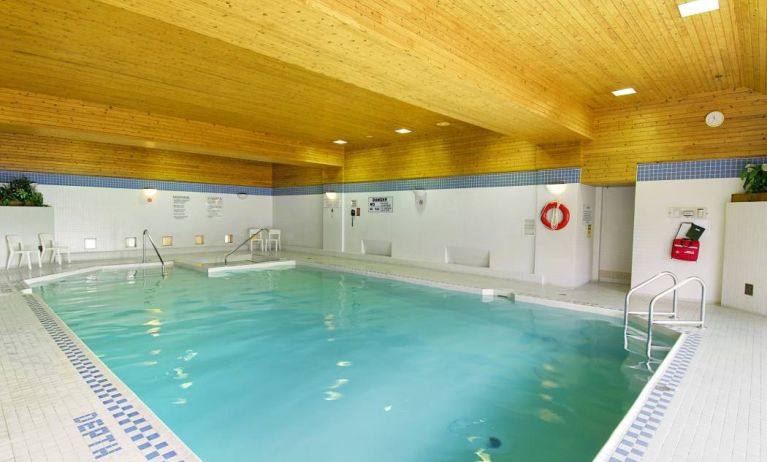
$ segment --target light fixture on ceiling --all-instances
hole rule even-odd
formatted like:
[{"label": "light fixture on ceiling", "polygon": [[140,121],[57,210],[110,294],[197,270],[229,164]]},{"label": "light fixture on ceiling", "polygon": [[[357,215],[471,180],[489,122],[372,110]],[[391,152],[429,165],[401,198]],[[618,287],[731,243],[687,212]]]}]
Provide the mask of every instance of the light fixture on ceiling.
[{"label": "light fixture on ceiling", "polygon": [[406,134],[411,133],[411,130],[410,130],[406,128],[398,128],[400,129],[396,129],[395,132],[401,134]]},{"label": "light fixture on ceiling", "polygon": [[614,96],[624,96],[633,94],[637,93],[635,89],[631,87],[615,90],[611,92]]},{"label": "light fixture on ceiling", "polygon": [[717,10],[719,9],[719,0],[694,0],[678,5],[679,12],[682,17],[686,17],[699,14]]},{"label": "light fixture on ceiling", "polygon": [[373,138],[373,135],[366,135],[366,138],[370,139],[368,138]]},{"label": "light fixture on ceiling", "polygon": [[345,140],[339,139],[333,141],[334,144],[343,145],[349,143]]},{"label": "light fixture on ceiling", "polygon": [[438,122],[434,125],[441,127],[446,127],[451,125],[451,123],[447,121],[442,121]]}]

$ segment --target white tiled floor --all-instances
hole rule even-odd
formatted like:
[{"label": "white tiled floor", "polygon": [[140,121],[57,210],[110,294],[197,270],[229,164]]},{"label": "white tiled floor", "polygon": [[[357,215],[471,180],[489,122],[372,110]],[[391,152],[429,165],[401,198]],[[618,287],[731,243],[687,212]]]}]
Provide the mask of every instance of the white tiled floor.
[{"label": "white tiled floor", "polygon": [[[708,325],[704,330],[693,329],[701,338],[699,346],[643,456],[633,460],[652,461],[767,461],[767,317],[711,305],[708,310]],[[0,462],[35,460],[93,460],[73,422],[72,418],[84,409],[97,409],[92,393],[83,383],[18,294],[21,280],[61,271],[92,266],[92,262],[77,262],[63,267],[49,266],[42,269],[0,271],[0,407]],[[562,289],[492,277],[389,263],[294,252],[283,252],[281,256],[303,262],[383,276],[401,277],[418,282],[475,289],[492,288],[500,291],[592,306],[615,311],[621,310],[626,287],[621,285],[592,283],[576,289]],[[697,306],[683,303],[681,309],[682,317],[694,318]],[[115,423],[109,427],[116,437],[121,428]],[[98,261],[97,265],[126,261]],[[637,307],[648,301],[637,297]],[[127,449],[122,458],[100,460],[127,460]]]}]

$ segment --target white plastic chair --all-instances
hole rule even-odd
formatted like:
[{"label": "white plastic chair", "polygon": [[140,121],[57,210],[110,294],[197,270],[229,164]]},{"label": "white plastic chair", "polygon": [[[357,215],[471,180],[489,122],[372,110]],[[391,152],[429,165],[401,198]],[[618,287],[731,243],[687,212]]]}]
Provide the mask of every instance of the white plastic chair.
[{"label": "white plastic chair", "polygon": [[54,240],[52,235],[47,233],[39,233],[39,238],[40,244],[42,249],[40,255],[41,260],[45,259],[46,252],[51,252],[50,261],[51,263],[56,260],[58,264],[62,264],[62,254],[66,252],[68,263],[71,263],[71,256],[69,248],[66,246],[57,245]]},{"label": "white plastic chair", "polygon": [[250,244],[250,252],[252,253],[254,248],[254,244],[258,244],[262,253],[265,249],[265,240],[262,236],[265,231],[261,228],[252,228],[248,230],[249,235],[253,236],[250,241],[249,246]]},{"label": "white plastic chair", "polygon": [[269,250],[272,248],[272,243],[274,243],[275,250],[281,250],[281,229],[268,229],[268,234],[266,242],[266,249]]},{"label": "white plastic chair", "polygon": [[19,261],[18,266],[21,266],[24,256],[26,256],[28,269],[31,269],[31,255],[34,253],[38,258],[38,267],[42,267],[41,262],[40,255],[37,249],[33,247],[24,246],[22,239],[17,235],[6,235],[6,239],[8,250],[8,259],[6,265],[6,270],[8,270],[14,257],[19,256]]}]

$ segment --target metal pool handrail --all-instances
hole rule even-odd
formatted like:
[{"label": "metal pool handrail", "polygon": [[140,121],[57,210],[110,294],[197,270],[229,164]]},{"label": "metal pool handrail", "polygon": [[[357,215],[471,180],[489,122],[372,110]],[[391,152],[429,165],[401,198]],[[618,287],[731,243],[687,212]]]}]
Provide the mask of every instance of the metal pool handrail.
[{"label": "metal pool handrail", "polygon": [[[650,302],[648,312],[648,327],[646,352],[649,358],[651,354],[652,344],[652,330],[653,324],[670,325],[696,325],[702,328],[705,322],[705,311],[707,287],[704,281],[699,277],[692,276],[655,296]],[[678,289],[693,281],[699,283],[701,287],[700,314],[700,319],[691,321],[683,320],[672,320],[654,321],[654,306],[659,299],[672,292],[676,293]]]},{"label": "metal pool handrail", "polygon": [[226,266],[228,258],[230,256],[237,251],[244,245],[252,240],[254,236],[258,235],[261,232],[265,230],[268,231],[268,229],[266,228],[258,228],[254,233],[250,233],[249,237],[235,248],[235,249],[228,253],[224,258],[224,263]]},{"label": "metal pool handrail", "polygon": [[165,265],[164,261],[159,252],[148,230],[149,229],[144,229],[142,237],[142,263],[146,263],[146,238],[148,238],[153,248],[161,263],[162,273],[164,277],[165,274]]},{"label": "metal pool handrail", "polygon": [[[628,318],[629,314],[646,314],[642,311],[635,311],[633,312],[629,311],[631,295],[639,289],[665,276],[668,276],[672,278],[674,287],[678,284],[678,278],[673,272],[667,271],[663,271],[633,287],[632,287],[625,297],[624,308],[624,348],[627,348],[628,344]],[[673,303],[672,318],[676,318],[677,314],[678,301],[677,300],[677,292],[674,290],[673,297]]]}]

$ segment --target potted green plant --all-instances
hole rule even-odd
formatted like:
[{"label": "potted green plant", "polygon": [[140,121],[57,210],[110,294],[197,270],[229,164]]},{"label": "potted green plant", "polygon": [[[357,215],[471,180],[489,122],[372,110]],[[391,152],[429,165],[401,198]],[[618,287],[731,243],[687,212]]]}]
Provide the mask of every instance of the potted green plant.
[{"label": "potted green plant", "polygon": [[23,176],[11,180],[7,185],[0,186],[0,205],[5,206],[44,206],[43,194],[36,190],[34,184],[27,178]]},{"label": "potted green plant", "polygon": [[740,177],[743,182],[743,188],[746,193],[732,194],[732,202],[742,202],[767,201],[767,164],[746,164],[741,172]]}]

